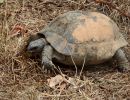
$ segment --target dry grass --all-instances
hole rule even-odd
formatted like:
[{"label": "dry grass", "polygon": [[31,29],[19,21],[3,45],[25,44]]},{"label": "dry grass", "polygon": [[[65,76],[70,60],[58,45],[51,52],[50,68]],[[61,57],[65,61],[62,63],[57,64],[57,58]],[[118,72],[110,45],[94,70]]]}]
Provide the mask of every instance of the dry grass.
[{"label": "dry grass", "polygon": [[[86,84],[81,88],[76,89],[68,88],[62,91],[61,95],[57,95],[60,90],[58,89],[50,89],[46,82],[47,78],[57,75],[53,71],[51,74],[43,72],[39,66],[39,61],[34,59],[29,59],[25,52],[21,53],[18,52],[24,50],[26,39],[29,37],[25,36],[15,37],[11,39],[8,39],[10,33],[13,27],[17,24],[24,24],[28,30],[28,33],[33,34],[37,32],[45,26],[49,22],[57,16],[62,13],[72,10],[81,10],[88,11],[86,10],[99,11],[109,16],[119,25],[120,29],[126,38],[129,43],[130,43],[130,19],[126,17],[121,15],[117,10],[113,9],[106,5],[102,4],[98,4],[93,1],[95,0],[36,0],[5,0],[4,4],[0,4],[0,47],[0,100],[63,100],[79,100],[77,99],[86,100],[111,100],[115,99],[120,100],[126,100],[130,99],[130,73],[120,73],[115,70],[113,65],[112,67],[108,67],[107,64],[96,66],[93,68],[89,68],[85,71],[83,71],[81,78]],[[113,3],[120,9],[125,12],[125,11],[130,13],[130,0],[112,0],[112,4]],[[61,68],[62,72],[68,76],[73,77],[76,71],[68,68]],[[125,50],[129,59],[130,55],[130,44]],[[80,71],[77,73],[80,74]]]}]

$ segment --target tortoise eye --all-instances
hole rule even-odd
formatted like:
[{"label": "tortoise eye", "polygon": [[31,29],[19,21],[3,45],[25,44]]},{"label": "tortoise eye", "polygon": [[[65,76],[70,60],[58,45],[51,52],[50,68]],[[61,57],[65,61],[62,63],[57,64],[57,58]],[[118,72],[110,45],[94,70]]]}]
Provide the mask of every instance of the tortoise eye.
[{"label": "tortoise eye", "polygon": [[34,47],[29,49],[32,51],[39,49],[37,48],[39,47]]}]

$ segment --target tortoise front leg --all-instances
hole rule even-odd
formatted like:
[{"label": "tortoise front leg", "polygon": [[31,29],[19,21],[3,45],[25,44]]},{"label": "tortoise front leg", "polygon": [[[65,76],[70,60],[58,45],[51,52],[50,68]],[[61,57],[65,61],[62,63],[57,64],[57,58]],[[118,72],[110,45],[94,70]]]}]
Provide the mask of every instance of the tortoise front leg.
[{"label": "tortoise front leg", "polygon": [[120,49],[118,50],[117,50],[114,56],[114,58],[117,62],[118,66],[118,70],[121,72],[128,72],[126,71],[130,70],[130,66],[127,58],[126,57],[124,52],[122,52],[124,51]]},{"label": "tortoise front leg", "polygon": [[54,65],[52,61],[53,49],[50,45],[46,45],[43,50],[42,53],[42,63],[43,69],[50,69],[54,68]]}]

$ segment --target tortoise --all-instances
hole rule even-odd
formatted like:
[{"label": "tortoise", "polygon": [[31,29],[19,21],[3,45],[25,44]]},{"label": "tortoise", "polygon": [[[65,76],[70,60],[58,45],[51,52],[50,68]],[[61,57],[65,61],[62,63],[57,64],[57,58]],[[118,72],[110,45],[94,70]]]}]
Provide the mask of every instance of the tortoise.
[{"label": "tortoise", "polygon": [[129,64],[126,56],[122,48],[128,44],[127,42],[120,31],[116,23],[111,19],[105,15],[101,13],[97,12],[74,11],[73,11],[70,11],[60,15],[53,20],[51,22],[35,35],[37,38],[31,40],[28,45],[27,50],[28,51],[33,53],[35,52],[40,53],[42,61],[41,60],[42,65],[45,68],[50,69],[54,67],[53,60],[66,65],[70,65],[71,66],[75,64],[77,66],[82,66],[83,62],[86,62],[83,64],[88,65],[95,65],[103,63],[110,60],[114,58],[117,62],[119,71],[128,71],[129,69]]}]

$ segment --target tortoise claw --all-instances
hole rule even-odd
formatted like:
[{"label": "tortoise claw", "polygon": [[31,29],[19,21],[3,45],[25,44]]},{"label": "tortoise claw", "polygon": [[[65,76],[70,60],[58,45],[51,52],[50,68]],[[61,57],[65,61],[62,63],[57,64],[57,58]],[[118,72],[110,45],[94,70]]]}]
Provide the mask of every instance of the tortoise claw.
[{"label": "tortoise claw", "polygon": [[53,61],[47,61],[41,64],[44,66],[42,67],[44,71],[45,69],[49,70],[53,69],[55,65],[51,62]]},{"label": "tortoise claw", "polygon": [[127,64],[122,64],[117,67],[118,71],[124,73],[126,73],[130,71],[130,66],[127,62]]}]

